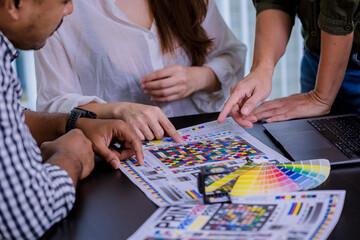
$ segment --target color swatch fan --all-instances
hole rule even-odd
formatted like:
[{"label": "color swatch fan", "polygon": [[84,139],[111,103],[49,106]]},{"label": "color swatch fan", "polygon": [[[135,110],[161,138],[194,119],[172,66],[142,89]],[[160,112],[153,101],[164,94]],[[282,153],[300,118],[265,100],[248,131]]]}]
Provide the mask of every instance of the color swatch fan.
[{"label": "color swatch fan", "polygon": [[330,164],[328,160],[324,159],[320,159],[316,160],[310,160],[277,164],[272,164],[267,162],[259,164],[250,161],[238,169],[228,174],[221,173],[221,171],[217,170],[217,175],[222,176],[217,179],[213,176],[206,178],[204,185],[205,187],[205,191],[204,200],[207,194],[209,196],[223,196],[225,192],[230,193],[232,197],[256,194],[275,193],[296,191],[312,189],[318,186],[326,180],[329,175],[330,169]]}]

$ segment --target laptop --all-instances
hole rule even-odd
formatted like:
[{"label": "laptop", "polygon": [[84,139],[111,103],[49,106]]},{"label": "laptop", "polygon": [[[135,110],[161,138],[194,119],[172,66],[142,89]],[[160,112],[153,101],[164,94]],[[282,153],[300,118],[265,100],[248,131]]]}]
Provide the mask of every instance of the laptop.
[{"label": "laptop", "polygon": [[294,120],[264,124],[265,128],[270,134],[284,149],[294,161],[301,160],[325,158],[329,160],[332,165],[360,162],[360,117],[355,114],[345,114],[347,115],[328,116],[313,118]]}]

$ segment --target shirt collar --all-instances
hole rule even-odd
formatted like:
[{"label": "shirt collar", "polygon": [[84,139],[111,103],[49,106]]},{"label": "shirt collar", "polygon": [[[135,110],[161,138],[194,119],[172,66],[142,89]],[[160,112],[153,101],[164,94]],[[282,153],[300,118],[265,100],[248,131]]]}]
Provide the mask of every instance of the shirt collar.
[{"label": "shirt collar", "polygon": [[[107,8],[109,12],[110,11],[112,15],[118,19],[127,23],[134,27],[141,29],[146,32],[152,32],[151,28],[153,28],[155,24],[155,19],[152,23],[150,30],[144,27],[138,25],[131,21],[116,5],[116,0],[108,0],[104,3],[105,5],[104,9],[105,8]],[[157,33],[156,31],[155,33]]]},{"label": "shirt collar", "polygon": [[0,46],[1,48],[5,47],[6,51],[5,50],[5,54],[10,56],[10,60],[12,61],[18,57],[19,55],[19,53],[13,45],[0,30]]}]

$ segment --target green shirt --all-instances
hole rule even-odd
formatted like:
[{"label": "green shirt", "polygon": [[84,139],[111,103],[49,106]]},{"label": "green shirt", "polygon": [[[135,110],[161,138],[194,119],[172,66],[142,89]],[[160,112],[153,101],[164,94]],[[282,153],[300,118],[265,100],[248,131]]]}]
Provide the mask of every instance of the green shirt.
[{"label": "green shirt", "polygon": [[352,53],[360,52],[360,25],[358,24],[360,19],[360,0],[253,0],[254,5],[258,14],[263,11],[269,9],[276,9],[281,10],[289,14],[294,19],[297,14],[302,23],[302,34],[304,38],[306,47],[314,54],[320,55],[321,31],[322,30],[330,34],[337,35],[346,35],[354,31],[354,37],[352,49]]}]

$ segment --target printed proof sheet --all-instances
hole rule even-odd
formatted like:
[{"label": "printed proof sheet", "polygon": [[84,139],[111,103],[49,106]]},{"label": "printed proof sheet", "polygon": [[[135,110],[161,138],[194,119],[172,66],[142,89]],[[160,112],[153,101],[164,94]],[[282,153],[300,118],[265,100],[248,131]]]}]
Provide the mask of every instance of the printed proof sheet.
[{"label": "printed proof sheet", "polygon": [[235,170],[246,163],[245,157],[259,163],[266,161],[276,163],[289,162],[286,158],[263,144],[240,127],[229,117],[221,125],[215,121],[178,130],[183,139],[183,144],[176,144],[171,138],[165,138],[161,140],[144,142],[143,144],[145,159],[145,166],[139,166],[135,158],[130,159],[122,162],[119,168],[158,206],[166,206],[187,203],[202,203],[202,197],[198,190],[197,183],[197,175],[201,166],[222,166],[226,165],[230,170]]},{"label": "printed proof sheet", "polygon": [[294,192],[286,194],[269,194],[248,196],[234,199],[232,204],[214,204],[210,205],[196,204],[186,204],[160,208],[129,238],[130,240],[151,239],[191,239],[195,240],[199,239],[234,239],[239,240],[244,239],[248,240],[253,239],[271,240],[286,239],[326,239],[334,228],[340,217],[344,202],[345,196],[345,191],[307,191],[305,192]]}]

